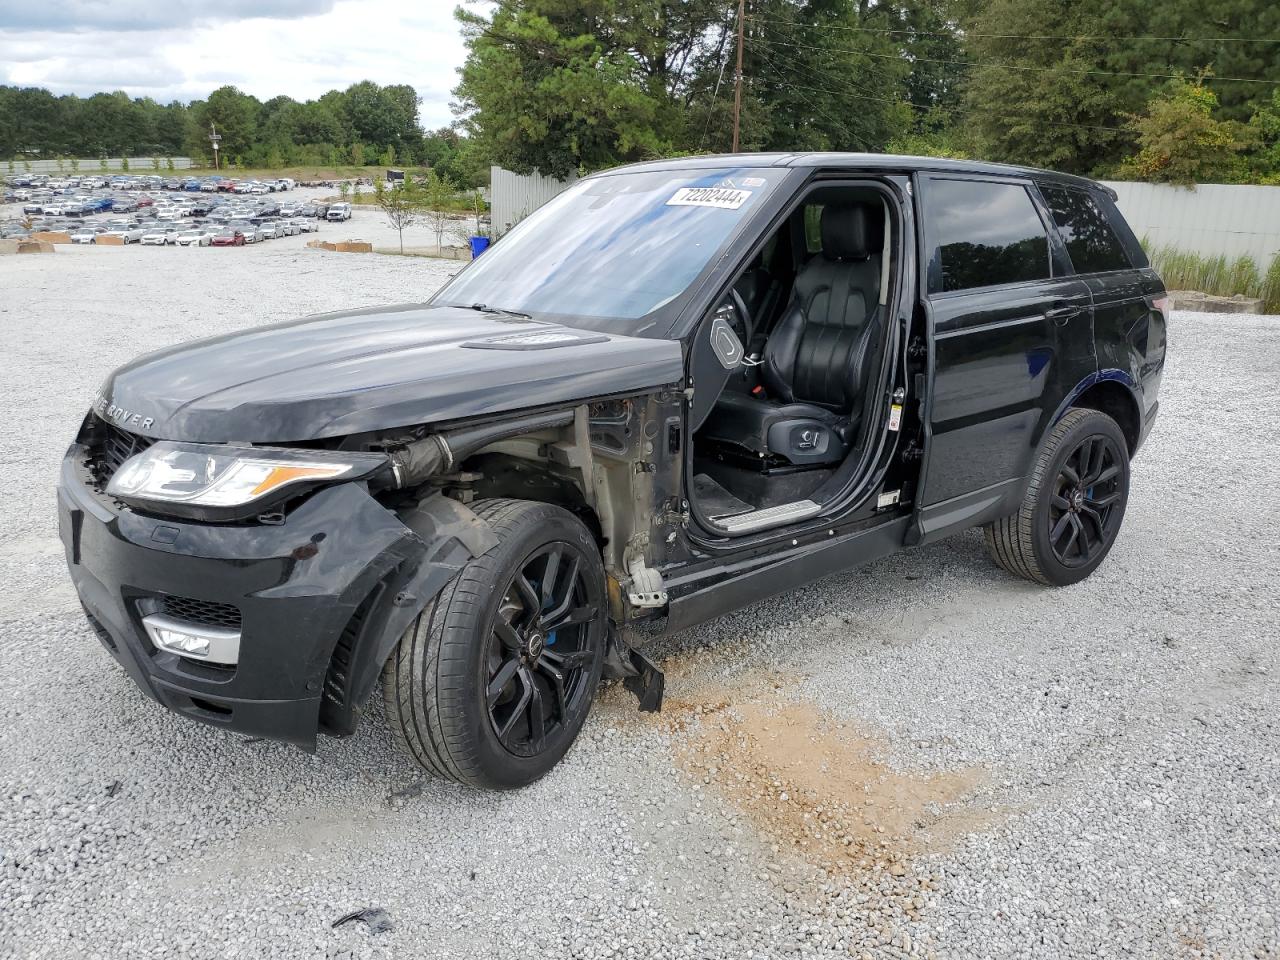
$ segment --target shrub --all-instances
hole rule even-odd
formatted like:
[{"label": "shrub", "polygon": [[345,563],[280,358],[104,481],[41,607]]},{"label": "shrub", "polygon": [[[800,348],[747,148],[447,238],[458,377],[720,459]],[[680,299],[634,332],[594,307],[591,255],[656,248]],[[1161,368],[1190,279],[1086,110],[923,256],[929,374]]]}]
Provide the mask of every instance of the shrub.
[{"label": "shrub", "polygon": [[1264,308],[1267,313],[1280,314],[1280,252],[1272,257],[1265,279],[1262,284],[1261,295],[1264,301]]},{"label": "shrub", "polygon": [[1264,282],[1256,262],[1251,256],[1242,255],[1230,262],[1225,255],[1207,256],[1165,245],[1150,247],[1148,253],[1152,266],[1160,275],[1168,289],[1191,290],[1219,296],[1232,296],[1239,294],[1249,297],[1265,297],[1264,290],[1272,275],[1276,276],[1276,283],[1280,285],[1280,269],[1274,259],[1268,273],[1268,280]]}]

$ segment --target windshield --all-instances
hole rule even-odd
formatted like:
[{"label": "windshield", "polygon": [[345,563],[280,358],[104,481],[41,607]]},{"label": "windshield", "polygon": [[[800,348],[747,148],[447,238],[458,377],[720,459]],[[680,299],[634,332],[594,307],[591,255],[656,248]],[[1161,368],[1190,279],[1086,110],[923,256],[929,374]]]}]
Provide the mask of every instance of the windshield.
[{"label": "windshield", "polygon": [[433,299],[435,303],[469,306],[474,304],[560,319],[573,326],[628,335],[663,333],[667,327],[657,324],[655,313],[679,298],[788,171],[783,169],[742,167],[712,171],[684,170],[650,171],[601,176],[580,182],[541,207],[468,267]]}]

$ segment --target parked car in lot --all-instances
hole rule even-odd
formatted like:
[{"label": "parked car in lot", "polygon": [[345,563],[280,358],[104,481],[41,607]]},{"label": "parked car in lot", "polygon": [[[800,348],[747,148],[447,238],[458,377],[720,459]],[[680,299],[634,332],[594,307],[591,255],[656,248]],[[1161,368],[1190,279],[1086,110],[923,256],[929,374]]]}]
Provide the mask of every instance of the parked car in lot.
[{"label": "parked car in lot", "polygon": [[180,231],[174,238],[175,244],[181,246],[206,246],[210,245],[215,234],[212,230],[200,227]]},{"label": "parked car in lot", "polygon": [[232,221],[229,225],[232,229],[240,231],[244,235],[245,243],[255,243],[263,240],[263,235],[261,230],[256,224],[246,221]]},{"label": "parked car in lot", "polygon": [[662,676],[623,629],[652,618],[672,632],[835,572],[981,525],[991,557],[1009,573],[1046,585],[1076,584],[1102,564],[1120,532],[1129,494],[1129,466],[1155,421],[1166,350],[1167,294],[1107,188],[1086,179],[1025,168],[926,158],[816,153],[695,157],[617,168],[582,179],[524,220],[423,305],[335,313],[169,348],[116,370],[94,399],[61,469],[57,507],[69,571],[96,634],[139,686],[171,710],[221,728],[314,748],[318,734],[351,734],[369,697],[381,687],[388,719],[413,758],[430,772],[477,787],[517,788],[546,773],[573,744],[603,675],[624,678],[647,710],[661,704]]},{"label": "parked car in lot", "polygon": [[98,236],[105,232],[106,228],[99,225],[87,224],[78,227],[71,231],[69,235],[72,242],[79,244],[91,244],[95,243]]},{"label": "parked car in lot", "polygon": [[297,217],[290,221],[298,230],[298,232],[303,233],[316,232],[319,228],[318,224],[314,219],[310,219],[303,217]]},{"label": "parked car in lot", "polygon": [[149,230],[138,223],[109,223],[103,235],[123,238],[126,244],[140,242]]},{"label": "parked car in lot", "polygon": [[158,224],[146,231],[140,241],[141,245],[171,245],[175,243],[180,228],[172,224]]},{"label": "parked car in lot", "polygon": [[345,221],[350,219],[352,214],[351,205],[345,202],[338,202],[329,206],[325,215],[325,218],[330,221]]},{"label": "parked car in lot", "polygon": [[227,228],[222,228],[213,237],[211,241],[211,245],[216,246],[243,246],[246,242],[244,234],[241,231]]}]

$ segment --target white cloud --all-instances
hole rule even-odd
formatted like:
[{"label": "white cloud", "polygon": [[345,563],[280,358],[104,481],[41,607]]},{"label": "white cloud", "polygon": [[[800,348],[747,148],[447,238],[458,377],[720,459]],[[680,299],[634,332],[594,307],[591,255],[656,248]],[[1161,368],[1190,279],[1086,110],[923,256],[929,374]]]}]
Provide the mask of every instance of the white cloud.
[{"label": "white cloud", "polygon": [[[303,101],[366,79],[382,84],[407,83],[419,91],[421,124],[429,130],[452,122],[449,99],[466,52],[449,2],[434,0],[416,4],[393,0],[227,0],[188,2],[58,0],[26,5],[41,11],[16,18],[6,14],[0,30],[0,82],[83,95],[120,89],[133,96],[148,96],[161,101],[202,99],[219,86],[229,83],[264,100],[282,93]],[[266,15],[245,16],[247,10]]]}]

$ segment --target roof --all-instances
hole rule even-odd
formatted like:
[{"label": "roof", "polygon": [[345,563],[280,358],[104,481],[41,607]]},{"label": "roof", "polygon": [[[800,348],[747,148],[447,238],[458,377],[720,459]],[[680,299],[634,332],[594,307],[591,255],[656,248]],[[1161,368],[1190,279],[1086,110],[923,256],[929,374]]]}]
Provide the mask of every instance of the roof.
[{"label": "roof", "polygon": [[744,152],[734,154],[696,155],[644,162],[608,169],[595,175],[608,175],[625,171],[642,170],[714,169],[723,167],[760,166],[839,169],[870,172],[901,172],[928,171],[1026,177],[1051,178],[1112,193],[1109,188],[1089,178],[1031,167],[989,162],[894,154],[841,152],[769,153]]}]

